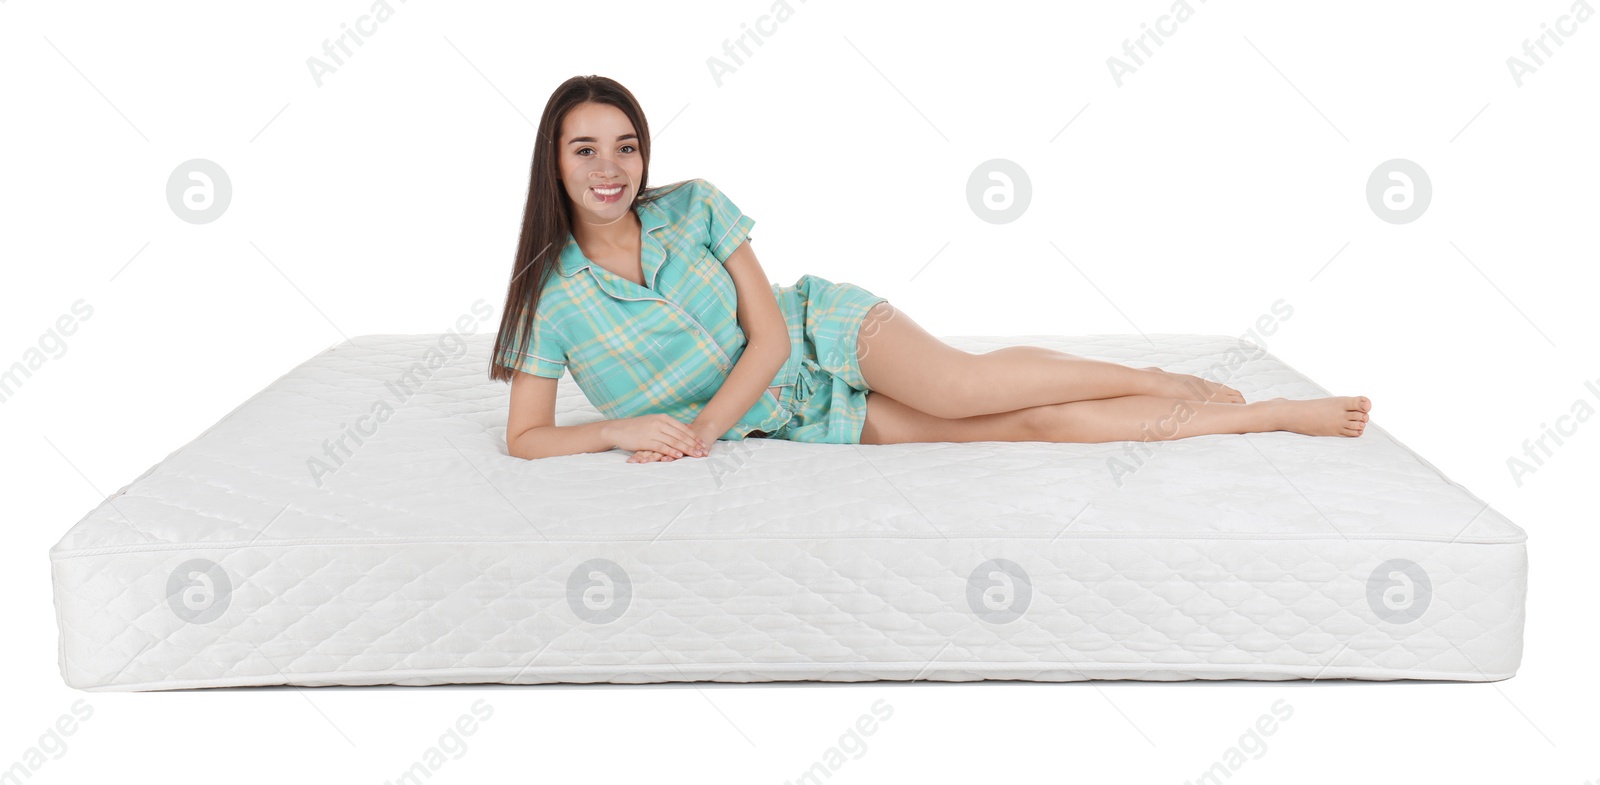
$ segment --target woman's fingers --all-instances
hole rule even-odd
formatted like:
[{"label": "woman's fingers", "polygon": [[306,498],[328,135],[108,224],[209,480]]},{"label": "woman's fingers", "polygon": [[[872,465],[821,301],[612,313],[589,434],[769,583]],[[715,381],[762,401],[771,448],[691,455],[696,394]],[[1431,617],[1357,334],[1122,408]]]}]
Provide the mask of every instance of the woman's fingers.
[{"label": "woman's fingers", "polygon": [[674,421],[679,428],[682,449],[687,452],[698,454],[703,451],[708,453],[709,447],[694,432],[689,426],[679,421]]},{"label": "woman's fingers", "polygon": [[679,456],[686,454],[696,452],[693,447],[692,437],[686,437],[680,432],[675,431],[663,437],[664,441],[668,446],[668,449],[677,451]]},{"label": "woman's fingers", "polygon": [[691,431],[686,435],[681,435],[676,432],[661,435],[661,446],[659,450],[675,457],[682,457],[686,455],[701,456],[705,451],[700,446],[698,438]]},{"label": "woman's fingers", "polygon": [[662,455],[662,459],[669,460],[689,455],[698,456],[709,455],[710,447],[703,442],[689,425],[668,415],[660,415],[658,419],[660,427],[655,445],[652,449]]},{"label": "woman's fingers", "polygon": [[684,445],[684,449],[691,454],[700,455],[704,455],[709,453],[709,445],[707,445],[697,437],[691,429],[685,438]]}]

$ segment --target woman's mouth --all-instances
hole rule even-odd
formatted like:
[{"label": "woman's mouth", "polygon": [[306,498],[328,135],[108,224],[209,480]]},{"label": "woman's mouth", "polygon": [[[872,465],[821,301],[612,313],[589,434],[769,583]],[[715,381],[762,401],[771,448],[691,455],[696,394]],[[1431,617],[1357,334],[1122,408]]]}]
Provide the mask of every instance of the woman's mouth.
[{"label": "woman's mouth", "polygon": [[621,199],[625,187],[620,184],[609,186],[601,186],[591,187],[591,190],[602,204],[608,204],[616,202]]}]

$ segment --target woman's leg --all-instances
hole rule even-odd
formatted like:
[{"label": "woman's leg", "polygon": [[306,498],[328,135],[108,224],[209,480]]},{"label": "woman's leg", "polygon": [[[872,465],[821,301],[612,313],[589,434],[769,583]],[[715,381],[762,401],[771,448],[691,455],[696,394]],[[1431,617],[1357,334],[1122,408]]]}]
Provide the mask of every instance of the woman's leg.
[{"label": "woman's leg", "polygon": [[1245,433],[1284,430],[1310,435],[1360,436],[1369,418],[1371,401],[1363,396],[1301,400],[1275,399],[1243,404],[1206,402],[1140,395],[1043,405],[1000,413],[951,419],[934,416],[876,391],[867,394],[868,410],[860,441],[865,444],[886,444],[908,442],[1033,441],[1095,443],[1113,441],[1159,441],[1209,434]]},{"label": "woman's leg", "polygon": [[1230,387],[1183,374],[1168,373],[1094,360],[1035,346],[1010,346],[979,354],[958,350],[935,337],[887,301],[870,309],[860,328],[857,345],[858,362],[867,386],[919,410],[950,419],[998,413],[1048,404],[1138,395],[1243,403],[1243,396]]},{"label": "woman's leg", "polygon": [[997,375],[999,379],[1024,378],[1037,371],[1041,363],[1060,362],[1076,363],[1074,367],[1092,381],[1098,374],[1113,374],[1126,377],[1125,371],[1133,371],[1139,374],[1130,385],[1145,388],[1145,392],[1121,391],[1079,400],[1142,394],[1202,401],[1245,403],[1242,394],[1232,387],[1188,374],[1167,372],[1157,367],[1131,367],[1112,362],[1095,360],[1039,346],[1019,345],[1004,347],[975,355],[992,366],[979,371]]},{"label": "woman's leg", "polygon": [[1316,436],[1360,436],[1369,420],[1370,400],[1363,396],[1342,396],[1305,400],[1273,399],[1251,403],[1217,403],[1148,396],[1125,396],[1116,398],[1049,405],[1045,431],[1055,441],[1096,443],[1114,441],[1159,441],[1211,434],[1238,434],[1281,430]]}]

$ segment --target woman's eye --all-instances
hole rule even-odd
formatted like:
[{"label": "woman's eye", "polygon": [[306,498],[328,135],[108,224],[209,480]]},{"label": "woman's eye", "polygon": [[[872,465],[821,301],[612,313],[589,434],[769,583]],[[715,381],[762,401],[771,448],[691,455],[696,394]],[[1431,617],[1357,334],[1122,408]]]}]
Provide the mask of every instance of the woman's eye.
[{"label": "woman's eye", "polygon": [[[582,155],[586,151],[592,152],[593,148],[589,147],[580,148],[577,152],[577,154]],[[634,148],[634,145],[624,145],[623,147],[628,149],[633,152]]]}]

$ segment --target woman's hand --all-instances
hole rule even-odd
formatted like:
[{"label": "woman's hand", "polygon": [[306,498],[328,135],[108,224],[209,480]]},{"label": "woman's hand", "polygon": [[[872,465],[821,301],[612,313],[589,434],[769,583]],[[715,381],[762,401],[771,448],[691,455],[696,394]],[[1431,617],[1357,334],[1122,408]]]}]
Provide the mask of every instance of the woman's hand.
[{"label": "woman's hand", "polygon": [[637,417],[617,419],[606,421],[605,438],[615,446],[633,452],[649,451],[665,457],[675,458],[690,455],[701,457],[709,453],[709,449],[690,426],[667,414],[651,414]]},{"label": "woman's hand", "polygon": [[634,452],[627,460],[627,462],[635,463],[662,462],[677,460],[673,457],[651,450],[645,449]]},{"label": "woman's hand", "polygon": [[[676,456],[665,454],[659,451],[650,449],[642,449],[635,452],[628,458],[628,462],[638,463],[653,462],[662,462],[676,460]],[[708,449],[700,453],[689,453],[693,457],[708,457],[710,452]],[[710,440],[714,443],[716,439]]]}]

